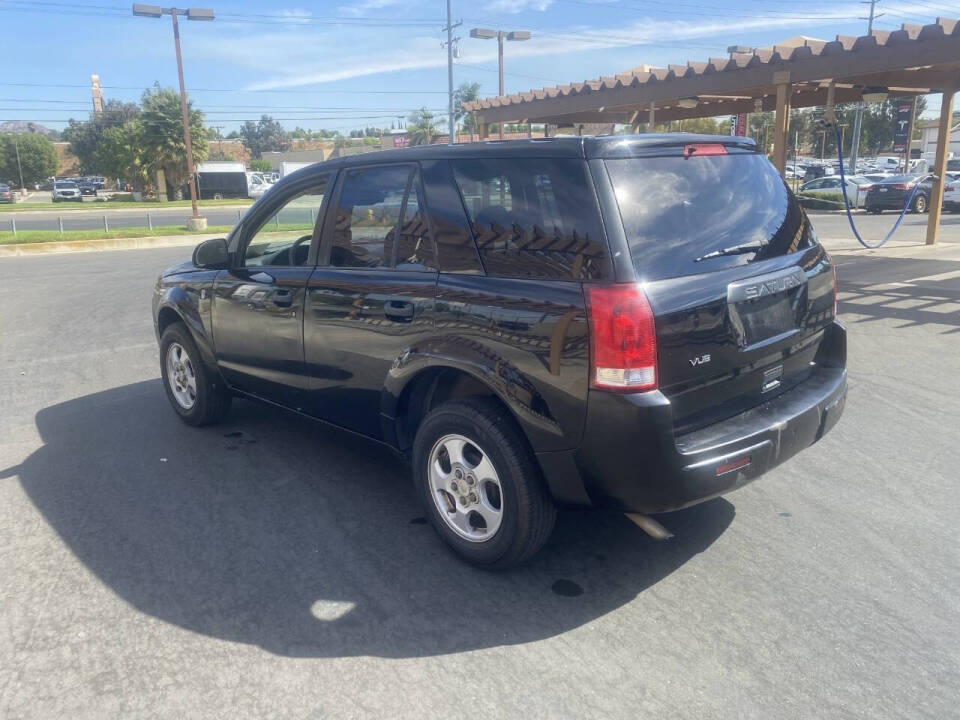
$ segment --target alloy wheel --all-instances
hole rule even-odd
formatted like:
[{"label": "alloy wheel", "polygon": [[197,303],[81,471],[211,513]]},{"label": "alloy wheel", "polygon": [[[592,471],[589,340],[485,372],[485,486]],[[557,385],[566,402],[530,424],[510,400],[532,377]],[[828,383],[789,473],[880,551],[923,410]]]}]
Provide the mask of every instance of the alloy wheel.
[{"label": "alloy wheel", "polygon": [[428,460],[428,473],[432,498],[440,516],[451,530],[461,537],[472,542],[481,542],[491,539],[500,527],[503,515],[503,493],[498,474],[489,457],[473,440],[458,434],[448,434],[437,440],[430,453]]},{"label": "alloy wheel", "polygon": [[168,346],[166,357],[167,381],[175,399],[183,409],[189,410],[195,405],[197,397],[197,383],[195,371],[191,359],[183,346],[175,342]]}]

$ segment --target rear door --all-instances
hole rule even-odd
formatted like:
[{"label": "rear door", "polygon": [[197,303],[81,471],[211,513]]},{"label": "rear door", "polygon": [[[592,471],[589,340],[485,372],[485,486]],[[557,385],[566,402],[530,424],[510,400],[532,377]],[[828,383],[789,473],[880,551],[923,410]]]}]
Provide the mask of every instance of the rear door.
[{"label": "rear door", "polygon": [[424,205],[419,166],[406,163],[353,168],[342,172],[339,187],[323,233],[320,265],[312,274],[307,285],[304,336],[310,396],[310,412],[323,419],[373,437],[381,437],[380,400],[389,369],[432,331],[437,277],[434,240]]},{"label": "rear door", "polygon": [[812,372],[824,329],[833,319],[833,273],[829,257],[817,242],[807,217],[772,165],[763,156],[749,150],[719,145],[655,148],[648,156],[609,158],[604,163],[616,197],[633,264],[656,316],[661,391],[671,399],[677,430],[693,429],[746,410],[804,381]]}]

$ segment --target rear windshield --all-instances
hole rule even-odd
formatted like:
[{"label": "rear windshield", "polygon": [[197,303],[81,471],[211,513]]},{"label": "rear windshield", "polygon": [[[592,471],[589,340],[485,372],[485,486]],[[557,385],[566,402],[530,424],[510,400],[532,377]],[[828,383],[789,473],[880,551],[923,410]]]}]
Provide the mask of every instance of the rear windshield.
[{"label": "rear windshield", "polygon": [[598,280],[610,277],[610,266],[598,204],[586,165],[582,160],[529,158],[525,159],[484,159],[454,160],[452,165],[486,273],[492,276],[546,279]]},{"label": "rear windshield", "polygon": [[[775,169],[764,156],[752,153],[683,157],[654,157],[607,160],[605,164],[614,188],[633,261],[641,280],[654,280],[713,271],[789,253],[808,246],[812,239],[803,212]],[[735,247],[742,247],[740,254],[720,254]]]}]

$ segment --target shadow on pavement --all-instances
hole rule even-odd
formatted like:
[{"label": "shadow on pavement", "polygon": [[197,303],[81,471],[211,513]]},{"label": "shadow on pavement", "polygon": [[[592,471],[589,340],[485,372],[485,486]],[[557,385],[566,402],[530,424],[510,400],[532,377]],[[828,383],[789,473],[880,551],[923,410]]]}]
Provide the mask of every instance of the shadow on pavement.
[{"label": "shadow on pavement", "polygon": [[954,333],[960,331],[960,262],[952,260],[865,256],[850,260],[844,258],[838,269],[841,321],[849,313],[861,316],[854,321],[859,323],[887,319],[903,321],[902,327],[936,324],[947,326],[943,332]]},{"label": "shadow on pavement", "polygon": [[21,465],[1,471],[3,477],[17,476],[37,508],[78,558],[109,588],[142,612],[204,635],[252,644],[285,656],[423,656],[533,641],[562,633],[617,609],[706,549],[731,524],[735,508],[722,498],[671,515],[665,521],[677,538],[656,544],[620,514],[562,513],[550,544],[530,564],[506,573],[488,573],[467,567],[444,549],[410,492],[407,469],[385,450],[275,409],[238,401],[225,425],[197,430],[183,425],[170,410],[158,380],[113,389],[46,408],[35,417],[45,444]]}]

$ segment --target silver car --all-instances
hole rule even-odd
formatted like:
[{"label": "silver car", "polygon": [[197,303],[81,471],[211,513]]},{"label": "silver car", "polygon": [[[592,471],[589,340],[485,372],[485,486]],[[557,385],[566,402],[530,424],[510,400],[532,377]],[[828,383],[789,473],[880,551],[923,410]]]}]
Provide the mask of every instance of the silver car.
[{"label": "silver car", "polygon": [[76,182],[58,181],[54,183],[51,193],[53,203],[64,201],[71,201],[82,202],[82,194]]}]

